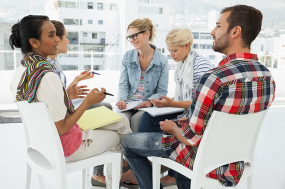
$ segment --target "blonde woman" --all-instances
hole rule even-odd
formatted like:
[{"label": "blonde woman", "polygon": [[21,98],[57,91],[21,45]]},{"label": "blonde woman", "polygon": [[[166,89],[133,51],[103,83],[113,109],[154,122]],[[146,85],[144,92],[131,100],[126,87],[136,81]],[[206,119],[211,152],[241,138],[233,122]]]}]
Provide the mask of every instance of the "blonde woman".
[{"label": "blonde woman", "polygon": [[[148,113],[144,113],[140,124],[138,132],[163,132],[160,128],[159,122],[167,119],[171,120],[179,118],[178,120],[178,124],[181,125],[186,122],[186,118],[189,113],[189,106],[191,105],[192,99],[196,84],[200,76],[201,76],[212,68],[212,66],[208,60],[199,54],[191,47],[193,43],[193,38],[191,30],[187,28],[173,28],[168,34],[166,38],[166,42],[170,55],[177,64],[174,75],[174,80],[176,84],[175,91],[174,99],[162,95],[160,100],[152,99],[151,103],[157,107],[174,107],[183,108],[186,110],[182,113],[184,114],[178,113],[155,117],[150,116]],[[174,173],[171,169],[168,175],[161,179],[161,183],[175,183]]]},{"label": "blonde woman", "polygon": [[162,95],[167,95],[168,79],[168,61],[166,57],[160,53],[152,43],[155,36],[156,30],[151,20],[147,18],[142,19],[136,19],[128,25],[126,39],[133,45],[134,49],[127,52],[123,57],[120,76],[117,107],[121,110],[127,109],[127,101],[143,100],[143,103],[138,107],[132,110],[121,112],[129,118],[132,131],[137,132],[143,111],[138,111],[139,108],[146,108],[152,106],[151,99],[158,99]]}]

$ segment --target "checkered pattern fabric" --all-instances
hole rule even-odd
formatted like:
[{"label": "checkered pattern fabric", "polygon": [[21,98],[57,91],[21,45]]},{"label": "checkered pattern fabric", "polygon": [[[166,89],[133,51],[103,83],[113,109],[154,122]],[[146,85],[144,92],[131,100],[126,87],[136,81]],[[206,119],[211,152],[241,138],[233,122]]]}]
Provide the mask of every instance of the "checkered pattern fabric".
[{"label": "checkered pattern fabric", "polygon": [[[220,62],[219,66],[209,71],[199,78],[190,108],[190,114],[185,125],[182,128],[182,134],[192,146],[183,144],[174,137],[163,137],[162,143],[166,151],[170,154],[170,158],[190,169],[193,170],[193,166],[199,144],[213,111],[216,110],[232,114],[242,114],[255,113],[269,108],[275,97],[275,83],[271,74],[265,66],[258,62],[257,55],[248,53],[238,53],[230,55]],[[219,180],[222,185],[227,186],[236,186],[241,178],[244,168],[244,162],[236,162],[222,166],[210,172],[207,176]]]}]

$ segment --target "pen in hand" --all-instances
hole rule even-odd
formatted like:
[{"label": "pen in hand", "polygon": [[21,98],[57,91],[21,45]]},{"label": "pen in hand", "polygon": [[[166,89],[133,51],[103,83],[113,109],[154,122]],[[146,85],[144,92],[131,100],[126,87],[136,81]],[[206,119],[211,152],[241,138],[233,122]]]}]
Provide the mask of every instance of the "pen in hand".
[{"label": "pen in hand", "polygon": [[104,94],[112,96],[113,96],[115,95],[105,92]]},{"label": "pen in hand", "polygon": [[93,71],[84,70],[87,72],[99,75],[102,75],[99,73],[97,73]]}]

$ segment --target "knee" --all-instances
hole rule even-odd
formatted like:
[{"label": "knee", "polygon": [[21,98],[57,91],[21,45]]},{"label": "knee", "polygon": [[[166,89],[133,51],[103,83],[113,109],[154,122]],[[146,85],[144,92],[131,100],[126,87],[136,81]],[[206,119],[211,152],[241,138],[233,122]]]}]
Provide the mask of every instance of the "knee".
[{"label": "knee", "polygon": [[123,148],[125,154],[125,149],[127,149],[130,145],[136,141],[136,137],[134,133],[131,133],[122,138],[121,143],[122,146]]},{"label": "knee", "polygon": [[107,136],[110,138],[110,142],[114,141],[113,142],[113,146],[118,146],[116,145],[120,144],[121,139],[118,133],[113,131],[112,131],[110,136]]},{"label": "knee", "polygon": [[125,150],[126,151],[129,139],[128,138],[130,134],[126,135],[126,136],[122,138],[121,143],[123,149],[123,153],[125,154]]}]

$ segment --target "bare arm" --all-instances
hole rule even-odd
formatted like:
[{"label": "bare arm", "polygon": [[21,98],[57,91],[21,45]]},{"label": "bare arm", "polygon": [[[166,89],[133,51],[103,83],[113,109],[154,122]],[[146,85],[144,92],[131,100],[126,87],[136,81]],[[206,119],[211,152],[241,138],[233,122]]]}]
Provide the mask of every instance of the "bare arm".
[{"label": "bare arm", "polygon": [[[84,71],[79,74],[81,75],[76,76],[72,82],[67,88],[67,89],[71,87],[77,83],[83,80],[90,79],[94,77],[94,74],[89,72]],[[86,70],[90,71],[89,69]]]},{"label": "bare arm", "polygon": [[74,111],[75,112],[65,117],[66,118],[60,121],[56,122],[55,122],[58,132],[60,136],[66,133],[79,119],[85,111],[90,105],[98,103],[105,99],[106,95],[103,93],[107,91],[104,88],[100,91],[96,88],[90,91],[90,92],[79,107],[78,108],[78,109]]},{"label": "bare arm", "polygon": [[156,99],[158,100],[152,99],[151,98],[151,103],[157,107],[159,108],[162,107],[174,107],[188,109],[192,102],[190,101],[175,101],[171,98],[161,95],[161,99]]}]

